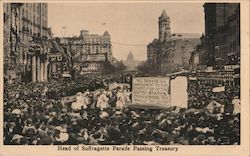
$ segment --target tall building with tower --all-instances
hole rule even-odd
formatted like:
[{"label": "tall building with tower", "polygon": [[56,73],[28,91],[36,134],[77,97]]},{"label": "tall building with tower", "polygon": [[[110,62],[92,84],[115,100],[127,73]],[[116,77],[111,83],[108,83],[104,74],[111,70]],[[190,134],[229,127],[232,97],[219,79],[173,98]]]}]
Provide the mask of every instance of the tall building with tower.
[{"label": "tall building with tower", "polygon": [[159,40],[162,41],[167,40],[165,39],[171,38],[172,34],[171,35],[170,22],[170,18],[167,14],[165,10],[164,9],[160,17],[159,18],[158,22],[159,28]]},{"label": "tall building with tower", "polygon": [[159,38],[155,39],[150,43],[147,46],[147,62],[153,72],[163,74],[165,74],[178,71],[182,69],[188,69],[189,64],[189,60],[191,56],[191,54],[194,49],[199,43],[200,42],[199,38],[199,34],[192,34],[184,33],[186,34],[172,33],[171,31],[170,22],[170,18],[167,14],[165,10],[163,10],[161,15],[158,19]]}]

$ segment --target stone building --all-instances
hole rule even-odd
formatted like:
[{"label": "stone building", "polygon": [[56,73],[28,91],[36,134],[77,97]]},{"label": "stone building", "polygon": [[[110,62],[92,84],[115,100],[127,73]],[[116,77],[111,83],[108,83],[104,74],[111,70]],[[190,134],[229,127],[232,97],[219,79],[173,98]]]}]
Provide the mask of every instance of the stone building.
[{"label": "stone building", "polygon": [[106,30],[103,35],[91,34],[90,35],[88,30],[81,30],[80,35],[76,37],[69,37],[61,38],[60,40],[60,44],[66,49],[67,49],[68,56],[71,57],[74,65],[72,65],[75,70],[83,74],[86,73],[93,73],[97,72],[97,73],[103,69],[103,63],[106,62],[112,62],[113,59],[112,52],[111,36]]},{"label": "stone building", "polygon": [[50,36],[51,32],[47,25],[48,13],[48,7],[46,3],[3,3],[4,23],[3,22],[4,32],[4,75],[6,80],[34,81],[47,81],[47,70],[46,72],[48,62],[46,56],[49,51],[48,44],[49,44],[47,40]]},{"label": "stone building", "polygon": [[[192,69],[196,74],[197,80],[202,81],[213,84],[220,85],[240,85],[240,3],[204,3],[205,23],[205,33],[201,37],[201,43],[192,54],[190,61],[192,65]],[[197,63],[197,56],[199,56],[198,59],[198,66]]]},{"label": "stone building", "polygon": [[208,56],[207,60],[211,60],[207,64],[212,66],[216,69],[220,69],[227,65],[240,64],[240,3],[204,3],[205,21],[205,50]]},{"label": "stone building", "polygon": [[200,40],[199,39],[199,35],[195,34],[190,34],[186,33],[186,34],[171,33],[170,24],[170,19],[167,15],[165,10],[164,9],[159,19],[159,37],[158,39],[154,39],[152,42],[147,45],[147,60],[148,64],[152,69],[155,73],[166,74],[174,72],[179,71],[182,69],[188,69],[189,67],[189,62],[191,55],[191,54],[195,47],[199,44]]}]

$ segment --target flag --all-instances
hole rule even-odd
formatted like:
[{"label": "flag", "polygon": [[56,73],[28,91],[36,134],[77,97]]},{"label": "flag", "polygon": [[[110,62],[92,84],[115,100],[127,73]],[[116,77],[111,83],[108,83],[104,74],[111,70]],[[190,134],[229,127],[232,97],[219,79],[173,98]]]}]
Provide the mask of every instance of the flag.
[{"label": "flag", "polygon": [[209,113],[213,113],[216,108],[219,108],[223,105],[219,103],[218,102],[214,100],[210,102],[206,107],[206,108]]},{"label": "flag", "polygon": [[213,92],[224,92],[225,90],[225,86],[220,86],[222,87],[215,87],[213,88]]}]

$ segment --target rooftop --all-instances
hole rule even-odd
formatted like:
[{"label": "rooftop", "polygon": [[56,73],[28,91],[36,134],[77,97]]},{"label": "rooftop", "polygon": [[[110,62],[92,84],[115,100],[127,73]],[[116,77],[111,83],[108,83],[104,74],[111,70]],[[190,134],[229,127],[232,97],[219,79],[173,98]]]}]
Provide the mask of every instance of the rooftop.
[{"label": "rooftop", "polygon": [[159,16],[159,20],[169,20],[169,17],[166,12],[165,9],[164,9],[160,17]]}]

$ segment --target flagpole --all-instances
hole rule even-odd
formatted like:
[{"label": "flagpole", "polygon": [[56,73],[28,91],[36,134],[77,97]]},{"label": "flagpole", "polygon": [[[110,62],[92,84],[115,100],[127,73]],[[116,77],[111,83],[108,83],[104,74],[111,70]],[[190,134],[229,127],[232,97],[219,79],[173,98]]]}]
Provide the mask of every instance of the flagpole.
[{"label": "flagpole", "polygon": [[62,33],[61,31],[62,35],[63,39],[65,36],[65,31],[67,27],[64,26],[60,29],[62,29]]}]

